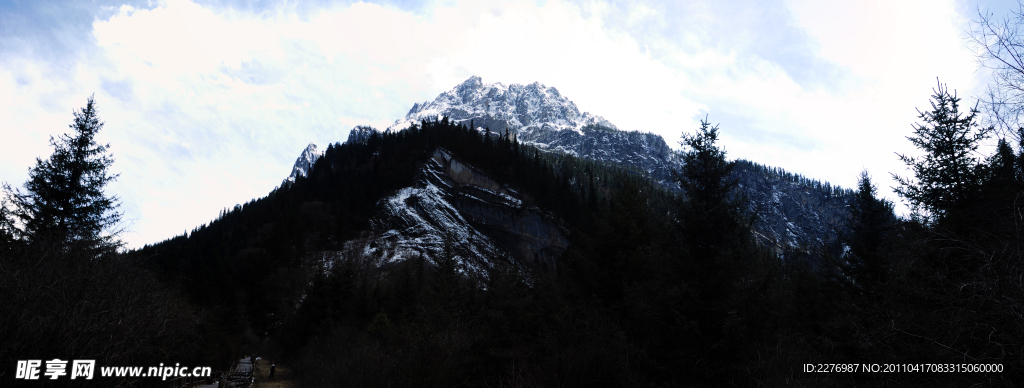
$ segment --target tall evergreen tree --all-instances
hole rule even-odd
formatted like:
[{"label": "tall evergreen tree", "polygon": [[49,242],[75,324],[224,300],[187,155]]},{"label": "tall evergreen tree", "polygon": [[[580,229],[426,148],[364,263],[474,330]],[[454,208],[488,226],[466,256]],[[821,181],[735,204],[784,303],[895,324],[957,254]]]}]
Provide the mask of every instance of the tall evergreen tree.
[{"label": "tall evergreen tree", "polygon": [[900,159],[910,167],[915,176],[914,180],[893,175],[898,184],[895,191],[910,202],[914,210],[924,210],[931,221],[940,221],[950,212],[965,205],[970,198],[976,194],[984,176],[982,164],[975,153],[981,141],[985,139],[992,129],[980,127],[976,120],[978,112],[975,106],[965,115],[959,108],[960,98],[950,93],[946,86],[940,83],[931,98],[932,111],[918,113],[923,123],[914,125],[914,135],[907,137],[915,146],[926,153],[921,158],[898,154]]},{"label": "tall evergreen tree", "polygon": [[717,146],[718,128],[710,125],[706,120],[701,120],[701,126],[695,134],[684,134],[681,144],[689,149],[682,154],[683,167],[675,175],[678,183],[684,192],[685,199],[680,202],[678,214],[679,239],[685,261],[690,264],[684,268],[682,275],[696,291],[699,306],[694,313],[708,341],[714,344],[724,340],[729,313],[735,306],[739,297],[739,282],[744,270],[744,261],[752,255],[749,223],[743,221],[742,203],[733,191],[738,182],[729,175],[735,163],[726,160],[724,151]]},{"label": "tall evergreen tree", "polygon": [[681,144],[689,149],[681,155],[682,169],[674,174],[677,182],[685,193],[686,201],[696,216],[718,218],[723,215],[727,219],[735,221],[739,215],[740,204],[733,192],[738,182],[730,176],[735,163],[727,161],[725,157],[726,153],[715,144],[718,138],[718,128],[712,126],[705,120],[701,120],[701,126],[695,134],[684,134]]},{"label": "tall evergreen tree", "polygon": [[4,257],[8,255],[10,251],[14,248],[14,244],[17,230],[15,226],[14,219],[6,205],[6,201],[2,198],[0,198],[0,257]]},{"label": "tall evergreen tree", "polygon": [[889,240],[895,220],[892,203],[884,199],[877,199],[876,190],[866,170],[861,173],[849,224],[849,234],[846,239],[849,249],[844,260],[849,264],[851,274],[861,288],[884,279],[888,266]]},{"label": "tall evergreen tree", "polygon": [[996,153],[990,157],[988,163],[989,168],[988,180],[1003,184],[1011,183],[1017,179],[1018,158],[1005,138],[1000,138],[997,144]]},{"label": "tall evergreen tree", "polygon": [[60,244],[65,249],[81,249],[97,253],[114,250],[120,245],[115,228],[123,215],[117,211],[119,205],[117,196],[107,196],[103,191],[105,186],[118,177],[107,172],[115,160],[108,153],[109,145],[98,145],[94,138],[104,124],[98,119],[94,98],[89,96],[86,107],[74,113],[74,121],[70,126],[73,132],[49,140],[54,149],[53,153],[47,161],[37,158],[36,165],[29,170],[29,180],[24,184],[25,192],[4,185],[7,198],[13,207],[10,211],[17,226],[15,230],[19,237],[30,243]]},{"label": "tall evergreen tree", "polygon": [[972,230],[983,233],[970,233],[974,238],[985,239],[997,236],[1001,238],[1017,234],[1019,229],[1018,213],[1021,205],[1017,198],[1019,193],[1024,187],[1019,168],[1021,164],[1020,158],[1004,137],[998,141],[994,154],[988,157],[983,166],[984,170],[983,180],[977,196],[966,208],[966,214],[960,218],[973,224]]}]

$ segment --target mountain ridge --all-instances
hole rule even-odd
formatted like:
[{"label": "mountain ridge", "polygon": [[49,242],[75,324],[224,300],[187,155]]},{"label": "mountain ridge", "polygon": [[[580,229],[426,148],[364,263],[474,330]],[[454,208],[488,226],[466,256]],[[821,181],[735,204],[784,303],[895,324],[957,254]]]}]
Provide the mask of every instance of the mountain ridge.
[{"label": "mountain ridge", "polygon": [[297,178],[307,176],[310,168],[314,165],[316,161],[323,154],[318,151],[317,145],[311,142],[307,146],[299,156],[294,164],[290,174],[284,181],[283,184],[287,184],[294,183]]},{"label": "mountain ridge", "polygon": [[[536,82],[528,85],[493,83],[484,83],[478,75],[471,77],[432,100],[414,104],[405,116],[387,128],[385,132],[395,132],[426,121],[440,120],[445,117],[453,123],[470,125],[478,131],[499,135],[507,133],[511,138],[544,151],[561,153],[616,165],[645,174],[667,189],[679,191],[672,174],[682,166],[679,154],[670,148],[664,138],[654,133],[620,130],[601,116],[579,111],[575,104],[556,89]],[[739,189],[748,199],[748,211],[763,212],[754,225],[763,242],[776,247],[778,252],[833,245],[845,227],[852,191],[840,188],[832,190],[830,185],[812,184],[813,180],[785,178],[790,173],[772,174],[767,170],[779,170],[750,163],[738,163],[733,176],[739,183]],[[358,125],[350,132],[349,141],[365,141],[376,129]]]},{"label": "mountain ridge", "polygon": [[495,132],[502,132],[506,129],[515,128],[521,136],[537,129],[571,129],[579,132],[582,127],[594,124],[616,129],[616,127],[602,117],[579,111],[575,103],[561,95],[557,89],[535,82],[530,85],[493,83],[483,83],[479,76],[473,76],[448,91],[442,93],[433,100],[414,104],[405,117],[397,120],[385,130],[391,131],[400,130],[426,119],[439,119],[444,115],[457,122],[477,120],[473,125],[479,128],[489,128]]}]

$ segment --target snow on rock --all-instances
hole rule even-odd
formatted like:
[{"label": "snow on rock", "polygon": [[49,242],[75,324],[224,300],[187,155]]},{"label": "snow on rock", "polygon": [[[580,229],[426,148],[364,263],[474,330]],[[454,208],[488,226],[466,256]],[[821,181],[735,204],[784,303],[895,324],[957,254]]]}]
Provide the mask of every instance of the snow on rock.
[{"label": "snow on rock", "polygon": [[448,256],[453,257],[461,273],[480,279],[487,279],[487,273],[499,260],[509,263],[525,276],[527,265],[542,266],[555,266],[555,259],[568,245],[566,234],[553,218],[534,208],[525,207],[518,195],[471,166],[461,163],[444,150],[437,150],[421,170],[414,185],[400,190],[379,202],[377,211],[371,221],[370,235],[348,243],[363,245],[359,252],[384,266],[419,257],[430,263],[435,263],[438,258]]},{"label": "snow on rock", "polygon": [[297,178],[307,176],[310,169],[314,165],[316,161],[322,154],[317,150],[317,146],[313,143],[309,143],[309,144],[300,155],[293,166],[292,171],[288,178],[286,178],[285,183],[294,183]]},{"label": "snow on rock", "polygon": [[[620,130],[602,117],[579,111],[575,104],[556,89],[536,82],[528,85],[493,83],[484,83],[480,77],[474,76],[432,100],[414,104],[405,117],[396,121],[386,131],[400,131],[423,120],[438,120],[445,116],[456,123],[471,124],[478,130],[490,129],[495,135],[504,134],[506,130],[520,142],[550,152],[558,152],[621,166],[646,175],[670,190],[679,190],[674,181],[672,172],[679,169],[682,162],[680,156],[670,148],[662,137],[655,134]],[[755,232],[765,244],[777,246],[778,251],[835,241],[848,216],[848,197],[835,196],[805,184],[784,179],[776,174],[764,173],[741,162],[733,172],[733,177],[739,181],[740,194],[747,198],[750,210],[756,213]],[[509,191],[497,191],[486,185],[466,183],[460,197],[478,200],[503,198],[509,204],[519,197]],[[377,130],[367,127],[355,127],[349,135],[349,142],[365,142]],[[453,169],[442,174],[449,180],[460,173]],[[427,192],[417,192],[414,197],[425,197]]]},{"label": "snow on rock", "polygon": [[536,82],[528,85],[493,83],[483,83],[480,77],[473,76],[451,90],[443,93],[433,100],[414,104],[405,117],[396,121],[387,131],[398,131],[425,120],[438,120],[445,116],[454,122],[473,126],[480,130],[489,129],[495,134],[504,134],[506,130],[520,142],[551,152],[558,152],[620,165],[651,175],[667,186],[672,186],[671,170],[678,166],[678,158],[661,137],[655,134],[633,131],[622,131],[602,117],[579,111],[575,104],[556,89]]},{"label": "snow on rock", "polygon": [[575,103],[561,95],[557,89],[536,82],[528,85],[512,84],[507,86],[501,83],[483,83],[481,77],[473,76],[451,90],[443,93],[433,100],[415,104],[405,117],[396,121],[387,131],[395,131],[404,129],[423,120],[434,120],[446,115],[457,122],[465,122],[474,121],[474,126],[480,128],[488,127],[495,132],[503,132],[507,129],[516,128],[522,137],[535,130],[571,130],[581,133],[582,128],[589,125],[598,125],[615,129],[613,125],[602,117],[579,111]]},{"label": "snow on rock", "polygon": [[377,130],[371,127],[367,126],[361,126],[361,125],[353,128],[350,132],[346,141],[346,142],[351,143],[363,143],[367,141],[373,134],[378,132]]}]

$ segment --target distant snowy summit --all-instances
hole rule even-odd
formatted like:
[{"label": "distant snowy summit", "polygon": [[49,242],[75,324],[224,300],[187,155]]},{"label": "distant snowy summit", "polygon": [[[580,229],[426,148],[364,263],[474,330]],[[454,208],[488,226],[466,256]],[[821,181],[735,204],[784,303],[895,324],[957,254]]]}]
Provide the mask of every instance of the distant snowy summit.
[{"label": "distant snowy summit", "polygon": [[586,112],[581,113],[573,102],[560,94],[556,88],[546,86],[537,82],[527,85],[516,84],[506,85],[499,83],[483,83],[479,76],[473,76],[451,90],[443,93],[433,100],[415,104],[406,116],[387,128],[388,131],[402,130],[423,120],[437,120],[446,115],[455,122],[468,124],[471,120],[476,128],[489,128],[494,132],[502,133],[507,129],[515,131],[521,136],[540,130],[549,131],[553,130],[558,131],[569,129],[581,134],[584,127],[595,125],[613,129],[617,129],[614,125],[603,118]]},{"label": "distant snowy summit", "polygon": [[297,159],[289,176],[285,181],[287,183],[294,183],[297,178],[307,176],[310,169],[321,155],[317,148],[316,144],[310,143],[304,150]]},{"label": "distant snowy summit", "polygon": [[[489,129],[495,135],[503,134],[507,131],[521,143],[534,146],[544,151],[565,153],[571,155],[634,168],[650,175],[667,187],[673,187],[671,172],[678,164],[677,158],[662,138],[656,134],[633,131],[622,131],[603,117],[580,111],[574,102],[565,97],[555,88],[536,82],[528,85],[493,83],[483,83],[481,77],[473,76],[452,89],[441,94],[432,101],[414,104],[406,116],[387,128],[387,132],[399,131],[424,121],[432,121],[447,117],[454,123],[471,125],[479,130]],[[356,127],[350,132],[348,142],[364,142],[375,130],[368,127]]]},{"label": "distant snowy summit", "polygon": [[351,130],[346,141],[350,143],[363,143],[367,141],[377,130],[369,126],[358,125]]},{"label": "distant snowy summit", "polygon": [[[484,84],[479,76],[473,76],[433,100],[414,104],[406,116],[387,128],[388,132],[401,131],[424,120],[434,121],[446,116],[454,123],[469,125],[471,121],[477,130],[490,129],[493,135],[504,134],[507,129],[520,143],[533,146],[545,152],[562,153],[626,168],[646,175],[669,190],[678,191],[673,174],[682,164],[678,154],[672,150],[661,136],[651,133],[621,130],[600,116],[580,112],[576,105],[553,87],[548,87],[537,82],[528,85],[493,83]],[[746,162],[738,164],[732,175],[739,181],[739,189],[749,200],[750,210],[759,214],[755,227],[760,238],[781,250],[834,241],[846,219],[849,196],[830,194],[812,184],[784,177],[785,173],[772,173],[773,169]],[[289,181],[306,174],[319,155],[315,145],[311,144],[297,160]],[[378,130],[367,126],[357,126],[350,131],[347,143],[365,143]]]}]

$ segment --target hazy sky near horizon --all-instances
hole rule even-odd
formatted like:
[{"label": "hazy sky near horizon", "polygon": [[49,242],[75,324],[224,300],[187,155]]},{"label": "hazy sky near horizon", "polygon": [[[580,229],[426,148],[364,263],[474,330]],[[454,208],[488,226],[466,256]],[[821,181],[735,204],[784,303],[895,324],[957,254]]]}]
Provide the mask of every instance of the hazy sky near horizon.
[{"label": "hazy sky near horizon", "polygon": [[474,74],[485,82],[540,83],[556,88],[584,111],[603,116],[622,129],[659,133],[675,148],[680,134],[694,131],[703,117],[718,125],[729,158],[743,158],[852,188],[861,169],[868,169],[883,195],[897,202],[889,173],[908,174],[894,153],[917,153],[906,139],[939,78],[972,106],[988,82],[988,72],[979,68],[965,33],[980,8],[1001,17],[1017,7],[1016,1],[816,1],[812,0],[643,2],[558,0],[518,2],[444,1],[327,2],[170,0],[162,1],[0,1],[0,181],[20,187],[36,158],[50,155],[49,137],[67,131],[73,114],[94,93],[104,128],[97,140],[111,145],[120,178],[107,189],[121,198],[128,231],[123,237],[131,248],[169,238],[214,219],[220,210],[266,195],[288,175],[295,159],[310,141],[325,149],[328,143],[343,142],[354,125],[384,127],[403,116],[414,103],[430,100]]}]

